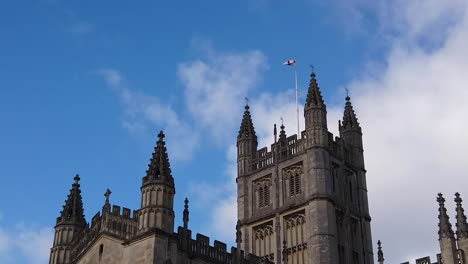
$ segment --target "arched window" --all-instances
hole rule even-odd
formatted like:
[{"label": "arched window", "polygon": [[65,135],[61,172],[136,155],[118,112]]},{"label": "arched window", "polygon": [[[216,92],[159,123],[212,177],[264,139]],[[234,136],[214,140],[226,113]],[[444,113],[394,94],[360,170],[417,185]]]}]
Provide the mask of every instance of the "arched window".
[{"label": "arched window", "polygon": [[289,196],[292,197],[298,195],[302,192],[301,187],[301,174],[303,173],[302,166],[294,166],[285,170],[284,174],[287,180],[288,185],[289,189]]},{"label": "arched window", "polygon": [[261,179],[254,181],[254,186],[256,194],[257,202],[257,207],[260,208],[268,207],[270,203],[270,197],[271,177],[269,176],[261,178]]},{"label": "arched window", "polygon": [[102,243],[99,247],[99,257],[101,257],[103,253],[104,247],[104,246]]}]

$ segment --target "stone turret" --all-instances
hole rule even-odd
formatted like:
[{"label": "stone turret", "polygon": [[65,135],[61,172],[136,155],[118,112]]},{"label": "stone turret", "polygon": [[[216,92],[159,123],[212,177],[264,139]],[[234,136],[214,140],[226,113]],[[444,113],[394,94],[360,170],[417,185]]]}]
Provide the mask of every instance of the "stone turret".
[{"label": "stone turret", "polygon": [[440,192],[437,197],[437,201],[439,204],[439,232],[438,230],[439,237],[439,241],[441,252],[442,263],[447,264],[453,264],[458,263],[456,251],[457,251],[454,234],[452,227],[449,220],[449,216],[447,214],[446,209],[444,205],[445,200]]},{"label": "stone turret", "polygon": [[62,211],[56,221],[54,241],[50,257],[50,264],[66,264],[70,263],[70,255],[72,246],[74,241],[84,229],[86,229],[88,225],[85,219],[79,181],[80,179],[79,174],[74,177],[75,182],[73,184]]},{"label": "stone turret", "polygon": [[172,234],[174,230],[174,219],[173,202],[175,191],[174,179],[171,174],[170,166],[164,139],[165,134],[161,131],[158,135],[159,139],[152,155],[147,173],[147,174],[142,180],[141,193],[142,191],[141,208],[138,214],[139,215],[138,230],[141,233],[153,228],[157,228],[166,232]]},{"label": "stone turret", "polygon": [[346,100],[344,112],[343,117],[343,121],[339,121],[339,130],[340,136],[345,143],[346,144],[351,147],[353,154],[354,160],[352,161],[356,166],[360,168],[364,168],[363,148],[362,137],[362,130],[359,123],[353,108],[350,97],[346,96],[345,100]]},{"label": "stone turret", "polygon": [[381,241],[379,239],[377,243],[378,245],[378,263],[380,264],[384,264],[384,256],[381,245]]},{"label": "stone turret", "polygon": [[251,166],[251,162],[254,157],[257,150],[258,143],[250,112],[250,106],[246,105],[239,132],[237,139],[238,161],[238,175],[240,176],[244,175],[248,173],[252,170]]},{"label": "stone turret", "polygon": [[459,256],[463,259],[462,263],[466,263],[468,259],[468,228],[467,219],[464,213],[464,210],[462,206],[462,200],[459,193],[457,192],[456,194],[455,192],[456,212],[456,232],[458,244],[459,251],[461,256]]},{"label": "stone turret", "polygon": [[307,143],[307,147],[320,146],[324,147],[328,145],[327,115],[326,106],[322,97],[316,78],[316,75],[313,71],[310,76],[311,78],[308,90],[307,98],[304,109],[305,125]]}]

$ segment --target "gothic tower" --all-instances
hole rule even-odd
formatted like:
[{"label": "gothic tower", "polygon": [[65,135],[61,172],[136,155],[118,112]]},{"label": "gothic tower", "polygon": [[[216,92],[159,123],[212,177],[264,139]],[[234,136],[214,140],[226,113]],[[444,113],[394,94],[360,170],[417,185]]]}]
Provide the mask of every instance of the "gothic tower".
[{"label": "gothic tower", "polygon": [[62,211],[61,211],[60,215],[56,220],[55,232],[53,244],[51,251],[49,264],[66,264],[70,263],[70,255],[74,240],[87,226],[84,214],[82,199],[79,181],[80,179],[79,174],[74,177],[75,182],[73,184]]},{"label": "gothic tower", "polygon": [[138,233],[143,233],[151,229],[157,228],[166,232],[172,234],[174,230],[174,219],[173,202],[175,191],[174,179],[171,174],[170,166],[164,139],[165,134],[161,131],[158,135],[159,139],[150,160],[146,176],[142,178],[141,194],[142,192],[141,203],[141,208],[139,211]]},{"label": "gothic tower", "polygon": [[237,142],[238,156],[238,221],[236,241],[241,249],[277,263],[332,264],[373,264],[373,258],[365,171],[363,157],[362,132],[350,101],[347,96],[343,120],[339,127],[341,137],[333,138],[327,127],[327,110],[315,74],[312,73],[304,109],[305,129],[300,135],[287,136],[282,124],[278,142],[276,139],[276,124],[274,131],[275,140],[269,151],[266,147],[257,150],[257,140],[248,106],[244,113]]},{"label": "gothic tower", "polygon": [[458,191],[455,195],[456,209],[457,214],[456,215],[456,231],[459,253],[460,251],[460,258],[462,259],[462,263],[466,263],[467,260],[468,262],[468,226],[466,217],[464,213],[464,210],[462,206],[462,200]]},{"label": "gothic tower", "polygon": [[438,231],[439,237],[439,241],[441,252],[442,263],[447,264],[453,264],[458,263],[457,256],[456,252],[457,252],[456,244],[453,230],[446,211],[445,204],[444,206],[445,200],[442,195],[443,194],[439,193],[437,199],[439,206],[439,233]]},{"label": "gothic tower", "polygon": [[257,138],[251,117],[248,104],[246,105],[243,117],[237,139],[238,159],[238,174],[243,175],[247,174],[251,169],[251,161],[256,151],[258,143],[257,142]]}]

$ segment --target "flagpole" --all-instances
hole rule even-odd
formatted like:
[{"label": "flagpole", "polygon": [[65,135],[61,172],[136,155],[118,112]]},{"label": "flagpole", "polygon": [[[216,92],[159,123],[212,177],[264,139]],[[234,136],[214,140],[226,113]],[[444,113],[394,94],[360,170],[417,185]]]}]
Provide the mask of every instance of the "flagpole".
[{"label": "flagpole", "polygon": [[294,72],[295,70],[295,80],[296,98],[296,102],[297,126],[298,133],[297,134],[297,135],[298,140],[301,136],[300,133],[299,116],[298,99],[298,89],[297,72],[297,60],[295,56]]}]

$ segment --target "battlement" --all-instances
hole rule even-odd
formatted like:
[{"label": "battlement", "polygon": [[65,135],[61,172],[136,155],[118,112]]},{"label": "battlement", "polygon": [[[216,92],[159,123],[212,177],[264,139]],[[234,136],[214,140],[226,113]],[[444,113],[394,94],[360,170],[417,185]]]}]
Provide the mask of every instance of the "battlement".
[{"label": "battlement", "polygon": [[266,146],[258,150],[257,151],[251,163],[252,171],[257,171],[268,167],[273,165],[275,161],[280,161],[285,160],[298,155],[304,152],[305,148],[305,130],[300,134],[302,135],[301,139],[298,139],[296,134],[289,136],[285,140],[281,140],[275,143],[271,144],[270,152]]},{"label": "battlement", "polygon": [[71,252],[72,259],[76,258],[80,253],[102,233],[107,233],[123,240],[128,239],[137,234],[137,211],[133,211],[132,215],[130,209],[124,207],[121,212],[121,207],[117,205],[112,205],[112,212],[110,209],[110,204],[104,206],[102,212],[97,212],[93,217],[91,221],[91,227],[84,230],[77,238],[74,242],[74,246]]},{"label": "battlement", "polygon": [[239,264],[237,263],[248,264],[273,263],[252,254],[245,255],[244,251],[238,249],[232,246],[230,252],[227,251],[227,246],[225,243],[215,240],[213,246],[210,246],[210,238],[197,232],[195,241],[191,236],[191,230],[182,227],[178,227],[178,231],[177,233],[181,250],[186,252],[190,258],[200,258],[210,263]]},{"label": "battlement", "polygon": [[[284,141],[279,140],[278,142],[272,144],[269,152],[267,147],[265,147],[258,149],[251,163],[251,170],[255,172],[274,165],[274,162],[286,160],[304,153],[306,149],[306,132],[302,130],[300,139],[297,138],[297,133],[288,137]],[[328,132],[328,147],[331,155],[346,162],[351,163],[353,162],[352,154],[346,146],[343,140],[339,136],[334,137],[333,133]]]},{"label": "battlement", "polygon": [[[416,259],[415,262],[417,264],[441,264],[442,262],[441,258],[441,254],[437,254],[436,257],[437,261],[435,262],[431,262],[431,260],[430,256],[428,256]],[[400,264],[410,264],[409,260],[408,262],[404,262]]]}]

